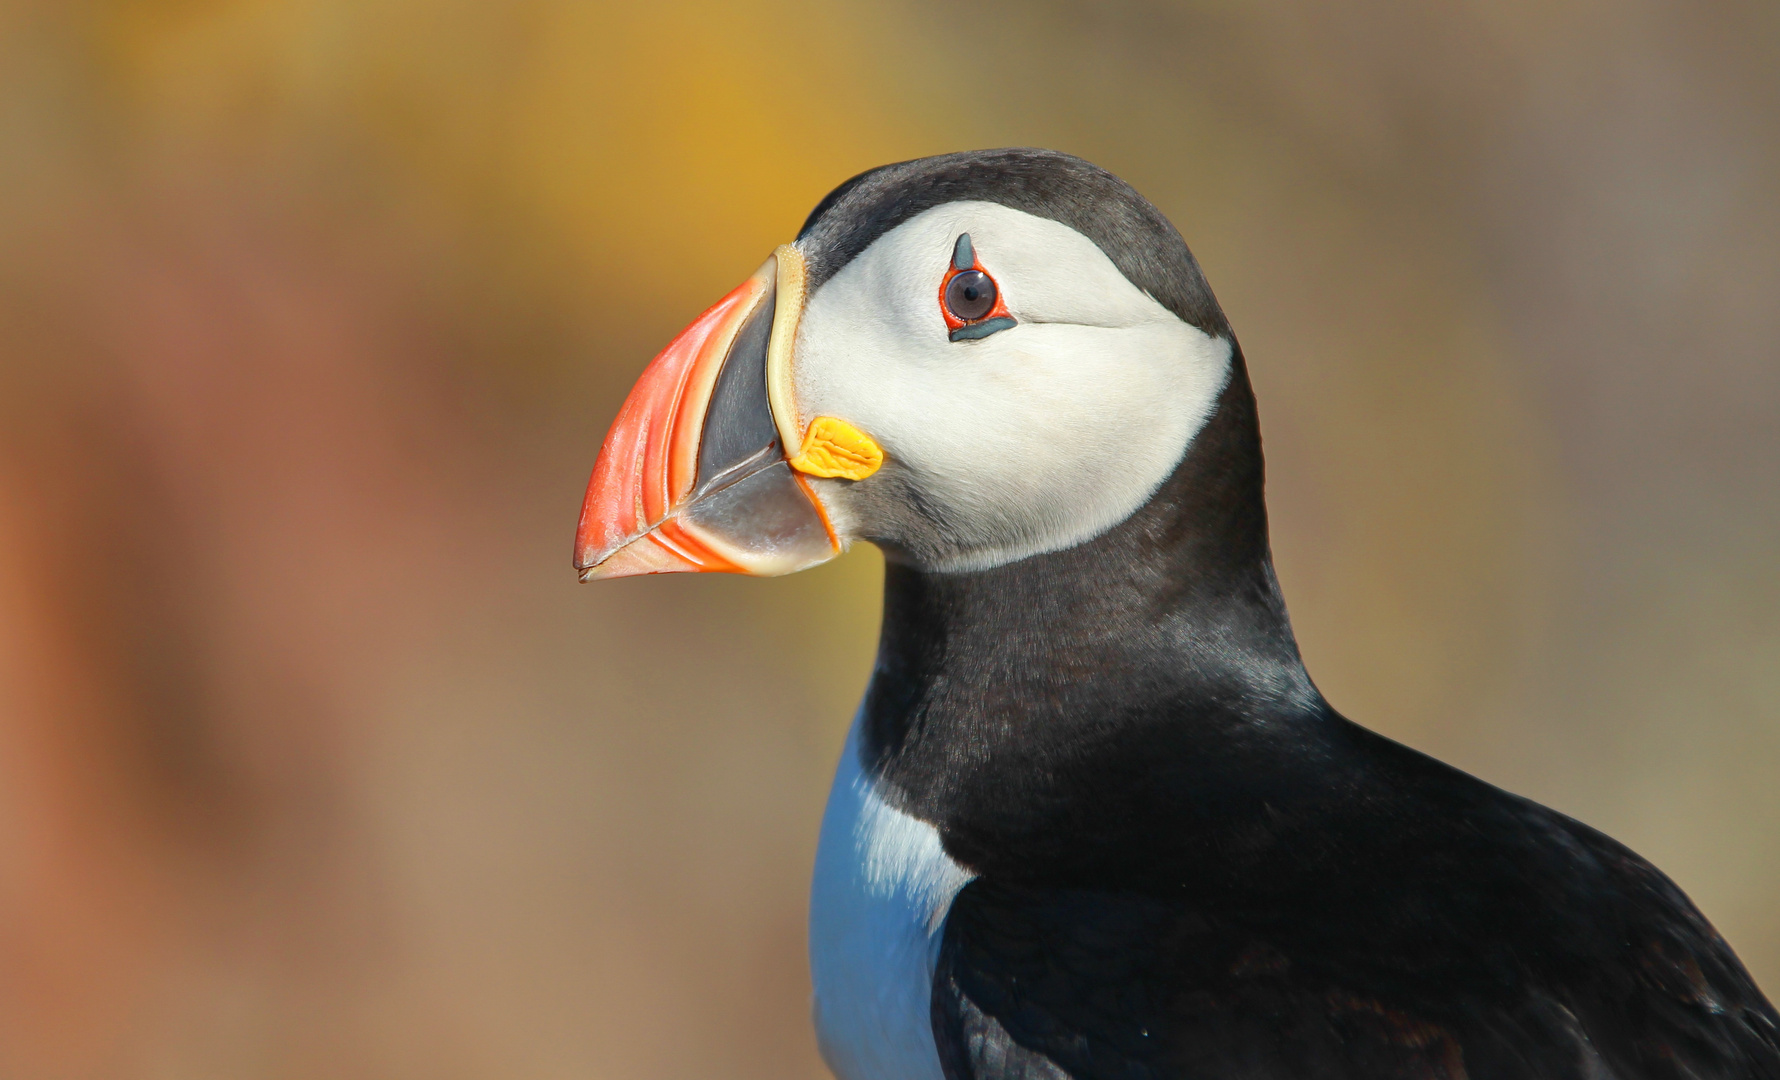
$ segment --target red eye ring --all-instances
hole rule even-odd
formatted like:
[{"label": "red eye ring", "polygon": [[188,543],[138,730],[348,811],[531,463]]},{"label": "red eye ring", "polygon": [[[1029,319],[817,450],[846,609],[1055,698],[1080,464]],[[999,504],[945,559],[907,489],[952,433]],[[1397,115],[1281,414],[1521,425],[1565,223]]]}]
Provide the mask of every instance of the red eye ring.
[{"label": "red eye ring", "polygon": [[[954,342],[981,338],[1016,324],[1008,311],[1004,294],[992,275],[980,264],[968,234],[961,234],[957,241],[952,259],[940,283],[938,294],[939,307],[949,333],[949,339]],[[987,310],[971,318],[962,317],[954,311],[954,304],[968,308],[986,290],[992,297],[993,303]],[[955,281],[960,288],[954,290]]]}]

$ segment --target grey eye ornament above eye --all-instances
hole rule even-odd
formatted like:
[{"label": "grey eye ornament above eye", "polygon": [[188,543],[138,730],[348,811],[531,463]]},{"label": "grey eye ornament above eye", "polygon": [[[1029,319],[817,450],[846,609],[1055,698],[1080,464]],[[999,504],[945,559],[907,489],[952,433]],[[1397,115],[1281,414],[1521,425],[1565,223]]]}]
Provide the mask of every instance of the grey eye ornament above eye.
[{"label": "grey eye ornament above eye", "polygon": [[967,232],[957,238],[951,264],[941,284],[939,300],[942,314],[949,329],[949,340],[955,342],[977,340],[1017,325],[1007,310],[999,289],[991,275],[977,262],[973,244]]}]

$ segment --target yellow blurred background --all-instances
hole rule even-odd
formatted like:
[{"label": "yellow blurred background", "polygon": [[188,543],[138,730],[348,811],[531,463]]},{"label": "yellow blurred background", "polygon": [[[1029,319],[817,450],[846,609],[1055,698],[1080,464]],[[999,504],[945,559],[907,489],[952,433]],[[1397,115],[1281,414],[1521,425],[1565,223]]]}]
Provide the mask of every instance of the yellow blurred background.
[{"label": "yellow blurred background", "polygon": [[1401,0],[1196,2],[612,4],[549,0],[14,0],[0,5],[0,1075],[9,1078],[817,1078],[802,943],[807,875],[829,770],[871,662],[881,561],[871,549],[784,581],[681,577],[576,585],[568,551],[583,485],[618,400],[656,348],[756,266],[833,184],[872,165],[951,149],[1032,143],[1085,155],[1135,183],[1188,237],[1241,336],[1261,398],[1279,568],[1313,676],[1349,716],[1611,831],[1668,870],[1718,924],[1772,993],[1780,982],[1780,11],[1770,0]]}]

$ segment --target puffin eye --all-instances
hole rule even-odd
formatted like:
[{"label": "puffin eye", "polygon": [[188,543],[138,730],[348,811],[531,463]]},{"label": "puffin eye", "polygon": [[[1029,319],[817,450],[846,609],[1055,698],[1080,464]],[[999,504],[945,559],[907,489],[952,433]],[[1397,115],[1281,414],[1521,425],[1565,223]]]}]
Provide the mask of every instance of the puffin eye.
[{"label": "puffin eye", "polygon": [[996,282],[979,265],[969,233],[957,236],[950,267],[941,284],[939,299],[951,342],[979,340],[1017,325],[1000,299]]},{"label": "puffin eye", "polygon": [[994,308],[997,296],[996,284],[989,275],[979,270],[971,269],[954,274],[947,284],[945,292],[945,304],[950,313],[958,320],[968,322],[983,318]]}]

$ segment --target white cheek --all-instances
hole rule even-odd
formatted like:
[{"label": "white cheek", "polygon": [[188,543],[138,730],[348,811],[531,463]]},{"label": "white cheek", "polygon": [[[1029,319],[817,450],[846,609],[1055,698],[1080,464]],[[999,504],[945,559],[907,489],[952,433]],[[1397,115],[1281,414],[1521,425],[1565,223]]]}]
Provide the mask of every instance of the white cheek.
[{"label": "white cheek", "polygon": [[1000,345],[1000,354],[965,359],[966,372],[952,376],[958,394],[929,394],[914,409],[878,410],[896,444],[903,444],[948,510],[972,522],[977,543],[938,569],[980,569],[1034,553],[1074,546],[1119,523],[1142,505],[1181,460],[1191,439],[1203,425],[1229,374],[1229,345],[1173,320],[1124,329],[1050,325],[1021,326],[982,343]]},{"label": "white cheek", "polygon": [[[997,206],[972,203],[939,208],[890,231],[814,294],[799,329],[796,383],[801,421],[831,414],[865,430],[910,471],[923,499],[936,509],[956,543],[929,567],[938,570],[979,569],[1082,543],[1132,514],[1174,469],[1210,413],[1229,375],[1231,344],[1188,325],[1130,284],[1089,240],[1063,225]],[[938,305],[937,288],[953,237],[970,230],[984,265],[996,274],[1019,325],[976,342],[950,343]],[[1061,310],[1077,321],[1045,321]]]}]

